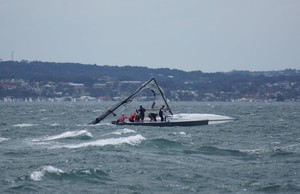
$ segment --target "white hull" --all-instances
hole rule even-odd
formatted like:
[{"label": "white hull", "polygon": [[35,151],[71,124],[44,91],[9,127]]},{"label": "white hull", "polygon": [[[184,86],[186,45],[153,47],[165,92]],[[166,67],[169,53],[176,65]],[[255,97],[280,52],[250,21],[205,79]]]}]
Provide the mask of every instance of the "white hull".
[{"label": "white hull", "polygon": [[167,122],[168,120],[173,121],[195,121],[204,120],[208,120],[208,124],[216,124],[223,123],[235,120],[237,120],[231,117],[219,115],[213,114],[209,114],[191,113],[181,113],[179,114],[174,114],[173,116],[167,117]]}]

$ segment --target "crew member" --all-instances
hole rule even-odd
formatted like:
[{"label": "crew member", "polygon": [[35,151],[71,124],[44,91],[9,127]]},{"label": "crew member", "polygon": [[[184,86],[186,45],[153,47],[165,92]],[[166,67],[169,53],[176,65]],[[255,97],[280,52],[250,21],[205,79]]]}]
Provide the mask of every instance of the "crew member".
[{"label": "crew member", "polygon": [[150,121],[155,121],[156,123],[156,118],[157,114],[155,113],[149,113],[148,115],[150,119]]},{"label": "crew member", "polygon": [[165,107],[163,104],[159,111],[159,115],[161,119],[161,121],[164,121],[163,114],[164,110],[165,111],[164,107]]},{"label": "crew member", "polygon": [[128,119],[130,122],[134,122],[135,120],[136,113],[132,113]]},{"label": "crew member", "polygon": [[143,122],[144,120],[146,109],[142,107],[142,106],[141,104],[139,110],[135,110],[140,114],[141,121]]},{"label": "crew member", "polygon": [[124,123],[125,119],[125,117],[124,113],[122,113],[119,119],[119,123]]}]

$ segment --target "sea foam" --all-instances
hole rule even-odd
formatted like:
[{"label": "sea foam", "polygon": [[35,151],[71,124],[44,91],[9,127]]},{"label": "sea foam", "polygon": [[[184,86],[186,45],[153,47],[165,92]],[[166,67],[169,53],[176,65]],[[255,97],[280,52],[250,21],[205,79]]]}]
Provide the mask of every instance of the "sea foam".
[{"label": "sea foam", "polygon": [[44,137],[36,139],[29,140],[32,142],[44,142],[56,140],[63,139],[68,139],[77,138],[86,137],[91,138],[93,137],[91,133],[86,130],[82,130],[78,131],[67,131],[63,133],[56,135]]},{"label": "sea foam", "polygon": [[58,147],[54,147],[57,148],[68,148],[72,149],[77,148],[81,148],[93,146],[98,146],[115,145],[125,144],[135,145],[139,144],[142,141],[146,139],[141,135],[139,133],[138,135],[130,136],[126,137],[114,138],[103,139],[95,141],[83,143],[77,144],[71,144]]},{"label": "sea foam", "polygon": [[83,137],[88,137],[92,138],[93,137],[91,133],[86,130],[82,130],[78,131],[67,131],[61,134],[56,135],[47,137],[42,139],[44,141],[50,141],[54,140],[70,138]]},{"label": "sea foam", "polygon": [[0,142],[6,141],[10,139],[8,138],[4,138],[0,137]]},{"label": "sea foam", "polygon": [[113,132],[111,134],[119,135],[123,134],[132,133],[137,133],[135,131],[127,128],[123,128],[125,129],[120,129]]},{"label": "sea foam", "polygon": [[41,181],[44,176],[46,173],[50,173],[59,175],[60,174],[64,172],[60,169],[56,168],[52,166],[45,166],[40,169],[31,173],[30,178],[34,181]]},{"label": "sea foam", "polygon": [[24,123],[20,124],[12,125],[15,127],[22,127],[20,128],[24,127],[28,127],[37,126],[37,124],[29,124]]}]

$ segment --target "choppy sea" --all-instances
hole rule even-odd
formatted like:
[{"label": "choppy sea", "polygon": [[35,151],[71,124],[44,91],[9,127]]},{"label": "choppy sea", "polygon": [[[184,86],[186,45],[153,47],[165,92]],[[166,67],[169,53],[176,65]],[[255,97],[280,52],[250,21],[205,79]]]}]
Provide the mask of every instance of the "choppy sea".
[{"label": "choppy sea", "polygon": [[178,193],[300,193],[300,102],[285,102],[281,103],[269,102],[250,103],[240,102],[176,102],[171,103],[174,113],[206,113],[217,114],[234,117],[240,119],[232,122],[215,125],[188,127],[152,127],[138,126],[134,127],[114,126],[104,122],[98,125],[87,124],[113,103],[106,102],[0,102],[0,193]]}]

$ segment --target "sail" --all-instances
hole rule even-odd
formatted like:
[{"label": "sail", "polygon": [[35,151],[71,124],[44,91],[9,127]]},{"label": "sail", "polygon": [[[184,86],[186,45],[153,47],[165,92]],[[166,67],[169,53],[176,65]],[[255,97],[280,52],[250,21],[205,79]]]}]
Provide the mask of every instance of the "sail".
[{"label": "sail", "polygon": [[150,89],[153,94],[153,102],[151,106],[150,111],[155,112],[159,110],[163,105],[165,106],[165,110],[169,112],[171,115],[173,114],[168,104],[163,91],[159,86],[154,78],[150,79],[148,84],[145,87],[145,89]]},{"label": "sail", "polygon": [[170,108],[164,95],[163,91],[159,86],[156,81],[155,78],[152,78],[146,82],[139,88],[127,98],[121,101],[112,107],[111,107],[99,116],[93,121],[89,124],[96,124],[98,123],[110,115],[112,115],[116,116],[114,112],[115,111],[121,107],[126,105],[133,101],[134,97],[135,98],[142,93],[148,90],[151,91],[152,95],[151,99],[153,101],[150,107],[145,107],[148,113],[149,112],[154,112],[156,113],[163,105],[165,106],[165,110],[169,112],[171,115],[173,114]]}]

